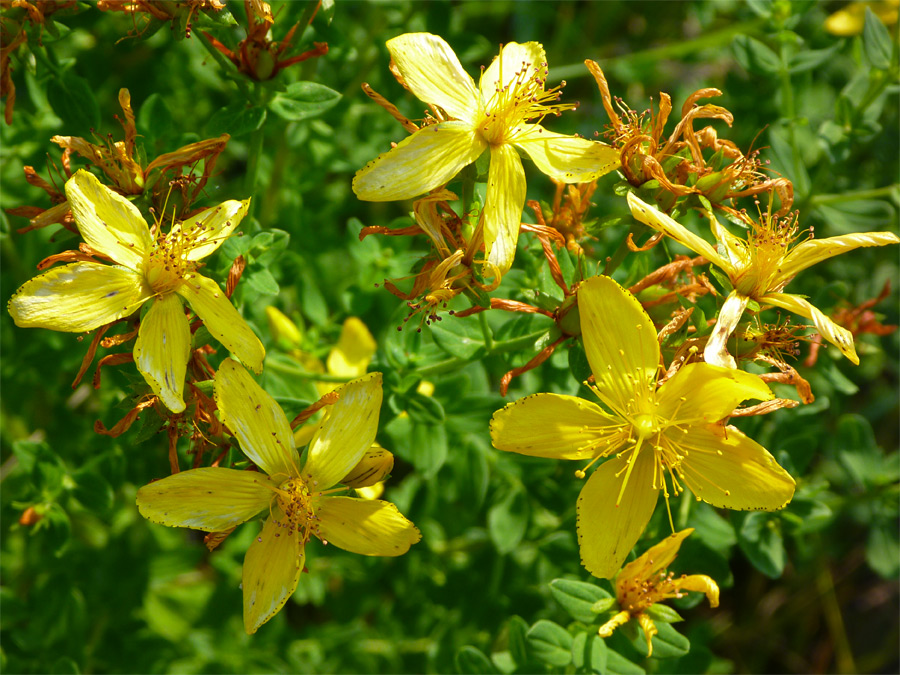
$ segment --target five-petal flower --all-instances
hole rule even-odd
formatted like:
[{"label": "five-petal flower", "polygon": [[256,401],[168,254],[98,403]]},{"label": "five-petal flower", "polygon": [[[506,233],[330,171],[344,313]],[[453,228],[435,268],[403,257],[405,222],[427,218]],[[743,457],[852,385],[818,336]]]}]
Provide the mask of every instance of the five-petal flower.
[{"label": "five-petal flower", "polygon": [[423,127],[357,172],[352,187],[358,198],[368,201],[387,201],[414,198],[446,183],[489,148],[491,157],[483,215],[483,237],[487,259],[505,273],[513,262],[527,186],[518,149],[527,154],[544,174],[567,183],[588,182],[619,167],[617,150],[597,141],[547,131],[539,123],[543,117],[575,106],[551,103],[559,98],[559,87],[547,90],[543,87],[548,73],[544,48],[536,42],[505,44],[499,55],[483,73],[477,88],[448,44],[440,37],[426,33],[410,33],[388,40],[387,47],[406,87],[422,101],[439,107],[452,119]]},{"label": "five-petal flower", "polygon": [[8,310],[19,327],[38,327],[67,332],[87,332],[130,315],[149,300],[154,301],[142,319],[134,349],[135,364],[154,392],[172,412],[184,411],[183,388],[191,344],[190,326],[182,304],[185,300],[214,337],[251,369],[261,372],[265,348],[215,281],[198,274],[199,261],[213,253],[238,225],[247,212],[249,201],[228,200],[173,226],[169,233],[159,233],[155,241],[139,210],[129,201],[100,183],[94,175],[81,169],[65,185],[66,196],[83,239],[94,252],[113,260],[114,266],[84,260],[54,268],[25,283],[9,301]]},{"label": "five-petal flower", "polygon": [[269,516],[245,556],[242,580],[245,630],[251,634],[278,612],[295,590],[305,561],[305,545],[312,536],[351,552],[374,556],[399,556],[420,539],[419,531],[389,502],[340,496],[347,488],[334,486],[350,474],[374,443],[382,397],[381,373],[371,373],[338,388],[339,400],[333,404],[309,445],[305,464],[302,468],[288,420],[280,407],[238,363],[226,358],[215,375],[215,398],[225,424],[235,434],[243,451],[263,472],[211,467],[188,470],[152,483],[138,490],[137,503],[143,517],[163,525],[192,528],[210,532],[227,532],[268,508]]},{"label": "five-petal flower", "polygon": [[642,533],[655,508],[661,490],[667,500],[687,488],[698,498],[718,507],[743,510],[774,510],[784,507],[793,495],[795,482],[764,448],[733,427],[718,424],[744,399],[770,400],[774,395],[756,375],[702,363],[689,364],[657,388],[660,350],[653,324],[637,300],[608,276],[588,279],[579,287],[577,298],[585,349],[596,383],[591,388],[606,408],[580,398],[549,393],[527,396],[494,413],[490,432],[495,448],[533,456],[595,462],[606,458],[584,485],[577,503],[577,524],[582,563],[595,576],[612,578]]},{"label": "five-petal flower", "polygon": [[839,349],[849,360],[858,365],[859,359],[856,353],[852,333],[836,323],[800,295],[781,292],[787,283],[799,272],[823,260],[860,247],[880,246],[900,242],[900,238],[890,232],[873,232],[849,234],[822,239],[808,239],[794,246],[798,233],[795,215],[780,219],[769,213],[761,214],[759,221],[750,223],[750,232],[747,241],[732,234],[712,216],[711,227],[719,245],[719,249],[630,192],[627,198],[633,217],[652,228],[669,236],[722,269],[728,276],[733,288],[721,308],[717,322],[704,350],[704,358],[708,363],[735,368],[737,363],[727,350],[726,342],[737,326],[750,300],[760,304],[777,306],[812,320],[820,334]]},{"label": "five-petal flower", "polygon": [[665,571],[674,560],[684,539],[694,531],[692,527],[671,535],[652,547],[634,561],[624,566],[615,579],[616,597],[620,611],[600,627],[598,633],[602,637],[609,637],[615,629],[633,619],[637,621],[644,633],[647,642],[648,656],[652,655],[652,638],[658,631],[649,613],[655,604],[667,599],[683,597],[685,591],[705,592],[711,607],[716,608],[719,603],[719,589],[714,580],[705,575],[683,575],[677,578]]}]

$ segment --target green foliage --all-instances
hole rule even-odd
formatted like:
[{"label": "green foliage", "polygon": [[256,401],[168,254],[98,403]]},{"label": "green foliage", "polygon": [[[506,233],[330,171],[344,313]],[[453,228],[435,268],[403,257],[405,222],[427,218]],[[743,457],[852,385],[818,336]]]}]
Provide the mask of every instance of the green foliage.
[{"label": "green foliage", "polygon": [[[581,341],[567,338],[540,366],[512,380],[507,398],[499,395],[500,379],[564,335],[548,316],[492,310],[462,318],[449,315],[502,297],[552,312],[564,298],[532,233],[521,235],[515,267],[490,294],[476,287],[456,297],[431,322],[383,286],[387,278],[408,293],[429,249],[425,238],[363,234],[366,227],[409,228],[411,203],[360,203],[350,189],[354,173],[408,134],[359,89],[364,81],[416,123],[425,110],[390,74],[385,40],[405,32],[438,32],[454,47],[468,73],[490,63],[500,42],[541,40],[550,60],[550,84],[566,79],[563,100],[582,102],[578,110],[545,122],[550,130],[592,137],[610,123],[583,59],[599,60],[614,94],[638,111],[658,106],[658,91],[670,93],[675,111],[665,130],[671,134],[682,103],[700,87],[717,87],[735,123],[697,119],[743,150],[759,149],[766,175],[791,179],[801,227],[814,227],[816,238],[896,228],[898,207],[898,50],[896,30],[867,9],[858,36],[836,38],[823,28],[830,5],[812,2],[712,3],[698,0],[678,3],[323,2],[310,26],[311,3],[273,2],[272,40],[280,41],[300,21],[282,60],[327,41],[329,54],[284,67],[264,82],[247,77],[208,40],[211,36],[237,54],[247,26],[243,3],[231,2],[223,12],[181,11],[168,22],[143,14],[104,12],[87,2],[49,15],[41,28],[4,3],[3,43],[23,25],[27,39],[10,57],[16,95],[12,123],[0,125],[0,240],[4,299],[34,275],[41,259],[77,247],[81,238],[58,224],[19,233],[29,222],[9,209],[54,206],[50,195],[24,180],[24,165],[61,190],[66,177],[55,136],[76,136],[103,147],[124,139],[118,90],[129,89],[137,127],[135,156],[145,168],[156,157],[227,132],[229,137],[192,209],[251,197],[251,213],[202,270],[223,285],[236,258],[247,264],[232,300],[267,348],[262,384],[293,417],[320,398],[318,375],[348,316],[361,317],[378,345],[369,369],[385,373],[379,440],[396,458],[384,495],[416,524],[424,538],[403,558],[368,558],[311,541],[299,587],[280,614],[250,638],[241,624],[241,565],[259,524],[245,523],[211,553],[199,533],[149,524],[134,506],[137,488],[170,474],[168,425],[149,409],[118,438],[94,433],[95,420],[111,429],[149,389],[132,364],[103,367],[100,388],[90,382],[100,357],[130,352],[132,343],[101,348],[80,385],[71,387],[92,337],[16,327],[8,315],[0,324],[2,399],[0,403],[0,617],[3,672],[340,672],[585,673],[882,671],[896,665],[898,539],[898,333],[874,329],[899,324],[896,248],[863,248],[802,271],[789,286],[829,315],[859,308],[892,282],[888,297],[856,314],[858,368],[827,346],[808,364],[812,337],[805,337],[793,365],[812,387],[814,403],[731,422],[767,448],[798,482],[794,499],[784,511],[740,513],[716,509],[687,495],[659,505],[635,551],[641,553],[675,530],[696,528],[671,568],[674,574],[707,574],[721,586],[721,606],[710,610],[696,592],[648,611],[657,628],[652,657],[634,621],[603,640],[596,631],[617,609],[610,582],[593,579],[580,565],[574,518],[581,464],[512,455],[490,446],[490,416],[508,402],[539,391],[591,397],[583,383],[591,373]],[[627,213],[621,175],[601,178],[586,219],[585,258],[556,249],[566,284],[611,269],[621,283],[634,283],[686,250],[670,241],[638,254],[624,244],[629,229],[642,244],[650,233]],[[183,470],[197,464],[246,467],[246,459],[224,438],[209,439],[217,452],[196,455],[189,415],[174,451]],[[724,295],[700,297],[689,321],[664,343],[668,355],[691,337],[708,335]],[[264,309],[272,304],[297,323],[301,342],[294,346],[271,335]],[[474,213],[488,165],[483,157],[464,180],[450,184]],[[142,212],[162,214],[175,171],[132,200]],[[551,206],[555,187],[526,161],[529,198]],[[214,369],[228,353],[203,327],[193,337]],[[699,268],[725,294],[731,283],[711,266]],[[682,295],[658,310],[664,324],[672,308],[693,305]],[[796,388],[775,382],[777,397],[798,399]],[[685,206],[679,217],[691,227],[703,221]],[[784,322],[785,313],[769,308],[761,320]],[[651,200],[661,185],[650,181],[639,194]],[[182,207],[177,184],[166,212]],[[73,152],[71,170],[90,165]],[[118,323],[106,338],[132,330]]]}]

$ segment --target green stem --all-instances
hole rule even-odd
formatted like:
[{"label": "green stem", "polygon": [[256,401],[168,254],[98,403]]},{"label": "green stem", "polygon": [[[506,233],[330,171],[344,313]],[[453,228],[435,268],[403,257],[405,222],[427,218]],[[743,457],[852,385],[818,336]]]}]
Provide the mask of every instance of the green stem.
[{"label": "green stem", "polygon": [[258,175],[259,161],[262,152],[265,130],[265,123],[251,133],[248,146],[247,171],[245,178],[245,193],[249,196],[255,196]]},{"label": "green stem", "polygon": [[492,332],[487,320],[487,312],[481,312],[478,314],[480,327],[484,338],[486,351],[489,355],[492,352],[493,342]]},{"label": "green stem", "polygon": [[275,360],[266,360],[266,370],[270,370],[302,379],[317,381],[339,383],[345,383],[353,379],[352,377],[340,376],[321,373],[310,372],[299,367],[295,367]]},{"label": "green stem", "polygon": [[879,188],[855,191],[836,194],[829,194],[815,195],[811,197],[810,201],[813,206],[832,203],[837,203],[876,198],[887,197],[894,195],[900,188],[900,183]]},{"label": "green stem", "polygon": [[[735,36],[739,34],[755,35],[759,33],[765,22],[764,18],[760,18],[736,24],[699,36],[694,39],[636,52],[618,57],[602,59],[602,66],[606,68],[614,65],[627,64],[643,61],[658,61],[664,59],[675,59],[694,54],[698,51],[730,44]],[[554,81],[560,79],[570,79],[587,76],[589,72],[582,63],[566,65],[552,69],[550,76]]]},{"label": "green stem", "polygon": [[628,235],[632,235],[633,238],[647,227],[636,222],[631,225],[628,232],[616,250],[612,257],[608,258],[603,274],[610,277],[622,262],[629,251],[628,244]]},{"label": "green stem", "polygon": [[[513,351],[533,346],[537,339],[546,334],[548,330],[544,330],[507,340],[492,342],[491,353],[495,354]],[[416,372],[424,377],[454,371],[477,359],[464,359],[455,357],[440,362],[417,368]]]}]

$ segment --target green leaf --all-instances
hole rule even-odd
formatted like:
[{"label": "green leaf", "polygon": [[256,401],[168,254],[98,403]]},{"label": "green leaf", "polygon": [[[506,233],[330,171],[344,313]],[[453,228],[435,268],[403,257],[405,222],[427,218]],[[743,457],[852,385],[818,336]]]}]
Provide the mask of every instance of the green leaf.
[{"label": "green leaf", "polygon": [[693,536],[711,548],[718,551],[725,551],[735,545],[737,540],[733,525],[719,514],[714,508],[703,502],[697,502],[691,510],[687,525],[696,529]]},{"label": "green leaf", "polygon": [[606,672],[609,675],[643,675],[646,671],[636,664],[612,649],[607,649],[607,663]]},{"label": "green leaf", "polygon": [[527,634],[528,641],[537,658],[551,666],[562,667],[569,665],[572,661],[572,652],[573,638],[563,627],[549,620],[539,620],[529,630]]},{"label": "green leaf", "polygon": [[528,630],[528,626],[524,619],[515,615],[509,618],[508,627],[508,641],[510,654],[517,665],[521,667],[526,665],[529,661],[527,634]]},{"label": "green leaf", "polygon": [[160,93],[152,93],[141,105],[137,118],[137,125],[140,132],[156,139],[160,139],[167,135],[172,127],[173,121],[172,114]]},{"label": "green leaf", "polygon": [[274,277],[268,269],[262,269],[252,273],[246,277],[247,283],[250,288],[262,295],[277,295],[281,289]]},{"label": "green leaf", "polygon": [[597,601],[611,597],[607,591],[593,584],[580,581],[565,579],[554,579],[550,584],[551,595],[574,619],[589,624],[596,620],[597,613],[593,610],[593,606]]},{"label": "green leaf", "polygon": [[233,138],[248,134],[260,128],[266,120],[266,108],[258,106],[248,107],[244,100],[238,100],[217,111],[208,121],[206,125],[206,133],[211,136],[218,136],[227,132]]},{"label": "green leaf", "polygon": [[815,212],[819,219],[829,227],[828,231],[837,234],[844,234],[879,230],[884,227],[884,223],[893,221],[896,217],[896,210],[889,201],[881,200],[848,200],[846,201],[833,201],[816,207]]},{"label": "green leaf", "polygon": [[47,90],[47,99],[56,114],[63,120],[68,131],[73,134],[78,133],[88,137],[90,130],[100,127],[100,110],[94,94],[94,90],[88,81],[78,75],[72,70],[67,70],[56,79],[54,85]]},{"label": "green leaf", "polygon": [[794,74],[812,70],[832,59],[841,48],[841,43],[837,43],[829,48],[817,50],[803,50],[798,52],[791,57],[788,64],[790,73]]},{"label": "green leaf", "polygon": [[509,491],[502,500],[492,506],[488,514],[488,529],[490,536],[498,551],[502,554],[510,553],[518,546],[524,536],[529,521],[529,505],[525,491],[519,485]]},{"label": "green leaf", "polygon": [[286,91],[277,95],[269,104],[270,109],[285,120],[295,121],[317,116],[337,104],[341,97],[340,93],[320,84],[312,82],[295,82],[287,87]]},{"label": "green leaf", "polygon": [[746,515],[743,523],[738,532],[738,542],[740,547],[754,567],[770,578],[775,579],[780,577],[784,568],[786,556],[779,521],[776,517],[764,512],[754,512]]},{"label": "green leaf", "polygon": [[413,421],[425,424],[441,424],[445,421],[446,417],[443,407],[437,398],[430,396],[425,396],[414,391],[405,396],[403,400],[406,406],[406,410]]},{"label": "green leaf", "polygon": [[573,639],[572,651],[573,663],[575,667],[586,672],[605,673],[607,665],[608,648],[603,640],[595,633],[580,633]]},{"label": "green leaf", "polygon": [[900,573],[900,543],[895,522],[878,522],[872,526],[869,531],[865,549],[866,560],[871,568],[886,580],[895,580]]},{"label": "green leaf", "polygon": [[[660,622],[655,623],[658,633],[652,637],[652,658],[659,659],[675,658],[688,654],[690,650],[690,641],[676,630],[670,623]],[[646,639],[642,631],[639,631],[637,636],[632,642],[637,649],[642,655],[647,656],[648,652]]]},{"label": "green leaf", "polygon": [[466,646],[458,651],[455,660],[457,672],[464,674],[477,675],[484,673],[497,673],[499,672],[493,665],[488,657],[477,648],[470,646]]},{"label": "green leaf", "polygon": [[108,482],[91,467],[86,467],[75,472],[72,477],[76,483],[72,493],[78,501],[87,508],[92,511],[103,513],[107,512],[112,506],[114,502],[114,491]]},{"label": "green leaf", "polygon": [[650,606],[646,611],[647,615],[656,622],[670,623],[681,622],[683,619],[678,612],[667,605],[656,603]]},{"label": "green leaf", "polygon": [[739,64],[749,72],[760,75],[769,75],[779,72],[782,68],[781,60],[775,52],[766,45],[755,38],[745,35],[737,35],[734,39],[732,46],[735,56]]},{"label": "green leaf", "polygon": [[879,18],[872,12],[870,8],[866,7],[864,28],[862,38],[864,51],[870,64],[877,69],[885,70],[890,67],[893,44],[888,30]]},{"label": "green leaf", "polygon": [[465,360],[473,360],[479,356],[485,348],[483,335],[477,318],[471,317],[460,319],[449,317],[442,321],[431,325],[431,333],[439,347],[452,356]]}]

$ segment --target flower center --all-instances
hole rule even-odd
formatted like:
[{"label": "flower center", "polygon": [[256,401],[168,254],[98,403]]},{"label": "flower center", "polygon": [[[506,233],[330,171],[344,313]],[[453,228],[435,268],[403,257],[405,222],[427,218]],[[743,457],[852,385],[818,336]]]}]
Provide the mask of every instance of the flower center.
[{"label": "flower center", "polygon": [[559,100],[561,90],[565,83],[545,91],[544,86],[548,73],[548,68],[546,62],[535,65],[523,61],[520,67],[512,77],[504,76],[502,69],[502,52],[500,53],[500,72],[494,92],[485,92],[482,88],[482,101],[483,115],[477,127],[483,139],[491,145],[497,145],[513,141],[522,124],[529,121],[539,121],[547,114],[559,115],[562,111],[576,108],[578,104],[551,103]]},{"label": "flower center", "polygon": [[781,289],[774,287],[783,261],[800,234],[796,214],[781,218],[766,213],[760,215],[759,220],[752,223],[747,245],[748,265],[732,280],[737,291],[749,297],[754,298]]},{"label": "flower center", "polygon": [[652,414],[643,413],[637,415],[632,418],[632,423],[636,432],[641,439],[645,439],[653,435],[658,433],[660,429],[656,416]]},{"label": "flower center", "polygon": [[153,291],[158,294],[170,293],[179,287],[187,275],[196,268],[196,263],[187,259],[187,253],[191,250],[193,242],[179,228],[173,228],[172,232],[158,237],[155,247],[150,253],[145,268],[145,279]]},{"label": "flower center", "polygon": [[312,534],[319,536],[318,527],[318,519],[315,514],[313,506],[313,498],[305,482],[300,478],[291,478],[280,486],[277,500],[284,517],[280,522],[289,529],[288,535],[299,536],[302,542],[307,542]]}]

